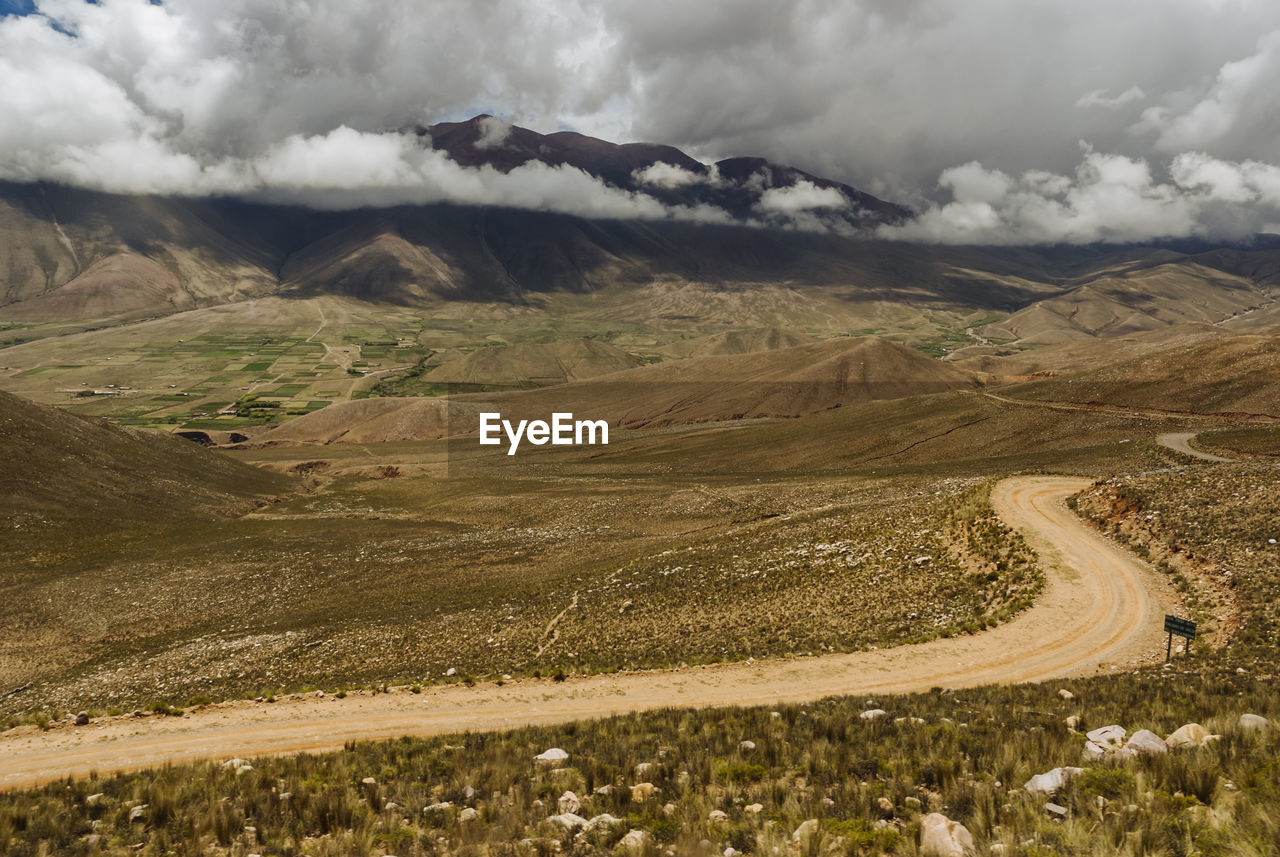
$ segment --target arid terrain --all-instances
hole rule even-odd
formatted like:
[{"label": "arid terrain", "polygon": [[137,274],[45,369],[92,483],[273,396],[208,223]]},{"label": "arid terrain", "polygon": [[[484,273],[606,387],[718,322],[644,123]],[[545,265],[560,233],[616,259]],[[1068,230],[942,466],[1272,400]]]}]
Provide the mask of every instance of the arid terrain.
[{"label": "arid terrain", "polygon": [[[1280,252],[1273,236],[1229,244],[993,248],[913,244],[760,225],[624,221],[444,204],[328,211],[216,198],[121,196],[47,185],[0,185],[0,230],[9,277],[0,310],[0,458],[6,526],[0,568],[0,849],[18,853],[360,854],[767,853],[913,854],[928,811],[965,821],[984,854],[1263,854],[1274,796],[1267,788],[1275,730],[1241,726],[1242,713],[1275,718],[1276,470],[1280,414]],[[423,142],[504,170],[537,159],[626,182],[640,163],[683,163],[677,149],[616,146],[576,135],[516,135],[512,150],[486,155],[475,121],[419,129]],[[480,412],[533,421],[563,411],[608,424],[608,445],[491,447],[479,444]],[[1084,733],[1114,722],[1169,733],[1196,717],[1222,739],[1160,759],[1086,750]],[[819,181],[789,168],[730,158],[709,194],[725,207],[753,211],[763,182]],[[1054,794],[1063,816],[1021,786],[1034,773],[1090,761]],[[898,223],[906,211],[848,186],[826,183],[879,222]],[[1197,639],[1175,651],[1161,631],[1166,613],[1198,622]],[[569,761],[545,766],[532,757],[563,743]]]}]

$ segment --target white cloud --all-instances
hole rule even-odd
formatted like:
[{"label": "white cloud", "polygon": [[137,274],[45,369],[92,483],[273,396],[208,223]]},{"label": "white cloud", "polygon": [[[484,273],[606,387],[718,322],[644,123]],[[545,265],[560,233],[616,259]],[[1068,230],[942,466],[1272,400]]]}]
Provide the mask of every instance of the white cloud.
[{"label": "white cloud", "polygon": [[806,180],[800,180],[792,185],[781,187],[771,187],[764,190],[756,206],[761,212],[790,214],[818,209],[834,209],[847,208],[850,200],[837,188],[821,188]]},{"label": "white cloud", "polygon": [[1014,178],[972,162],[943,174],[953,192],[952,201],[932,206],[904,225],[880,227],[878,234],[883,238],[932,242],[1017,245],[1043,243],[1082,244],[1100,242],[1127,243],[1174,237],[1201,236],[1242,238],[1280,215],[1280,168],[1257,162],[1226,162],[1200,153],[1184,153],[1170,163],[1171,182],[1157,181],[1145,160],[1087,151],[1071,177],[1030,171]]},{"label": "white cloud", "polygon": [[1116,96],[1109,96],[1110,89],[1096,89],[1078,99],[1075,103],[1076,108],[1086,108],[1099,107],[1110,110],[1116,110],[1128,104],[1145,99],[1146,94],[1140,87],[1133,85]]},{"label": "white cloud", "polygon": [[665,189],[672,189],[702,183],[707,183],[711,177],[696,173],[679,166],[660,161],[633,172],[633,177],[638,183]]}]

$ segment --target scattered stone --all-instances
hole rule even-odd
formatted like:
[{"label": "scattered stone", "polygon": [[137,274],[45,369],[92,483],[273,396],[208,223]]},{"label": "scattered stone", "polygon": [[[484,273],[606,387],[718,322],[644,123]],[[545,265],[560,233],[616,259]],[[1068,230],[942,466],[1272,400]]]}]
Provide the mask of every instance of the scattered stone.
[{"label": "scattered stone", "polygon": [[921,822],[919,854],[923,857],[965,857],[974,851],[974,841],[970,832],[961,824],[950,819],[939,813],[931,813],[923,817]]},{"label": "scattered stone", "polygon": [[74,722],[76,726],[84,726],[89,724],[90,720],[88,713],[85,711],[80,711],[75,717]]},{"label": "scattered stone", "polygon": [[1127,731],[1122,725],[1110,725],[1086,732],[1086,737],[1091,741],[1108,749],[1121,746],[1124,742]]},{"label": "scattered stone", "polygon": [[447,812],[453,809],[454,803],[446,801],[432,804],[424,807],[424,812]]},{"label": "scattered stone", "polygon": [[1070,701],[1074,699],[1075,695],[1070,691],[1064,688],[1058,691],[1058,695],[1062,700],[1066,701]]},{"label": "scattered stone", "polygon": [[550,748],[534,758],[538,761],[545,763],[555,763],[567,761],[570,755],[565,751],[559,748]]},{"label": "scattered stone", "polygon": [[1051,815],[1059,819],[1063,819],[1067,817],[1070,811],[1065,807],[1051,802],[1045,804],[1045,810]]},{"label": "scattered stone", "polygon": [[457,675],[457,669],[452,667],[445,671],[444,675],[447,677],[452,677]]},{"label": "scattered stone", "polygon": [[140,804],[131,809],[128,816],[128,821],[132,823],[143,820],[145,816],[145,812],[149,805],[145,804]]},{"label": "scattered stone", "polygon": [[566,790],[558,799],[558,808],[561,814],[570,813],[579,813],[581,809],[581,802],[574,792]]},{"label": "scattered stone", "polygon": [[808,819],[800,824],[792,834],[792,842],[794,846],[798,846],[802,853],[813,853],[817,851],[813,846],[815,838],[821,835],[821,829],[819,819]]},{"label": "scattered stone", "polygon": [[651,775],[656,769],[656,764],[649,762],[643,762],[635,766],[634,775],[638,778],[645,778]]},{"label": "scattered stone", "polygon": [[729,820],[727,815],[724,811],[716,809],[710,812],[708,816],[708,823],[713,826],[717,826],[724,825]]},{"label": "scattered stone", "polygon": [[241,776],[248,773],[253,771],[254,769],[252,765],[245,763],[236,768],[235,772],[237,776]]},{"label": "scattered stone", "polygon": [[238,768],[248,763],[246,760],[237,757],[224,761],[221,766],[226,769]]},{"label": "scattered stone", "polygon": [[366,777],[361,780],[363,785],[368,786],[376,786],[378,781],[373,777]]},{"label": "scattered stone", "polygon": [[862,720],[874,720],[886,716],[887,712],[885,710],[878,708],[874,708],[863,711],[859,716]]},{"label": "scattered stone", "polygon": [[624,823],[624,821],[607,813],[592,817],[587,823],[584,828],[584,832],[591,832],[598,829],[611,829]]},{"label": "scattered stone", "polygon": [[741,753],[750,753],[756,749],[756,743],[750,740],[741,740],[738,746]]},{"label": "scattered stone", "polygon": [[877,805],[880,811],[887,816],[893,816],[895,809],[893,802],[888,797],[880,796],[877,801]]},{"label": "scattered stone", "polygon": [[753,803],[744,807],[744,811],[753,814],[758,814],[762,812],[764,808],[762,804],[758,803]]},{"label": "scattered stone", "polygon": [[611,795],[614,790],[613,786],[609,784],[605,784],[595,789],[594,794],[608,797],[607,796]]},{"label": "scattered stone", "polygon": [[1082,754],[1085,761],[1100,761],[1106,756],[1107,748],[1093,741],[1087,741]]},{"label": "scattered stone", "polygon": [[1074,714],[1067,717],[1064,721],[1064,723],[1070,732],[1076,732],[1080,723],[1080,717]]},{"label": "scattered stone", "polygon": [[1143,729],[1134,733],[1118,754],[1124,757],[1140,754],[1158,755],[1168,753],[1168,747],[1160,737],[1149,730]]},{"label": "scattered stone", "polygon": [[914,796],[907,796],[904,800],[904,804],[913,809],[918,809],[922,808],[922,803],[920,799]]},{"label": "scattered stone", "polygon": [[558,815],[549,816],[548,821],[569,831],[580,829],[585,827],[588,823],[586,819],[575,813],[569,812],[564,812]]},{"label": "scattered stone", "polygon": [[1197,723],[1189,723],[1180,727],[1165,739],[1166,745],[1171,749],[1176,749],[1186,747],[1198,748],[1203,746],[1210,741],[1219,737],[1210,734],[1206,728]]},{"label": "scattered stone", "polygon": [[477,820],[479,815],[476,809],[469,807],[465,807],[459,814],[459,821],[463,823],[471,822]]},{"label": "scattered stone", "polygon": [[646,782],[642,782],[632,786],[630,790],[630,798],[632,802],[639,803],[643,803],[652,797],[656,791],[656,787],[652,783]]},{"label": "scattered stone", "polygon": [[1250,713],[1245,713],[1240,716],[1238,724],[1241,729],[1265,729],[1270,726],[1270,722],[1266,717]]},{"label": "scattered stone", "polygon": [[96,806],[100,803],[104,796],[104,793],[95,793],[87,796],[85,801],[87,806],[92,807]]},{"label": "scattered stone", "polygon": [[387,802],[384,807],[384,810],[388,812],[394,812],[400,808],[399,804],[392,802]]},{"label": "scattered stone", "polygon": [[650,847],[653,839],[646,831],[639,829],[632,829],[622,837],[618,844],[618,849],[630,857],[641,857]]},{"label": "scattered stone", "polygon": [[1074,777],[1082,773],[1082,769],[1077,767],[1058,767],[1047,772],[1033,776],[1024,784],[1024,789],[1031,794],[1050,795],[1056,794]]}]

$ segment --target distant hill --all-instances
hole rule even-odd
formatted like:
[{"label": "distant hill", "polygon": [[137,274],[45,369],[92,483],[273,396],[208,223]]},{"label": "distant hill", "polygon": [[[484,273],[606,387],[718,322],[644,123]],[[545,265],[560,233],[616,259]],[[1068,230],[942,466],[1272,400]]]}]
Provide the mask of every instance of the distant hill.
[{"label": "distant hill", "polygon": [[729,331],[675,342],[658,349],[665,356],[679,358],[740,354],[784,348],[800,345],[812,341],[809,337],[793,331],[777,327]]},{"label": "distant hill", "polygon": [[1280,337],[1243,335],[1232,337],[1214,337],[1197,342],[1151,351],[1142,355],[1043,380],[1002,388],[1001,392],[1014,397],[1048,401],[1094,403],[1200,413],[1260,414],[1280,418]]},{"label": "distant hill", "polygon": [[449,399],[415,398],[369,399],[337,404],[291,421],[254,438],[254,443],[330,443],[428,439],[475,432],[481,410],[497,410],[511,418],[547,419],[553,411],[571,412],[580,418],[603,419],[618,427],[635,429],[739,419],[793,417],[854,404],[976,387],[975,376],[910,349],[874,337],[834,340],[762,352],[689,358],[650,365],[563,385],[518,392],[462,394]]},{"label": "distant hill", "polygon": [[261,495],[288,490],[289,481],[223,457],[193,442],[169,435],[120,427],[101,420],[89,419],[0,392],[0,480],[5,486],[0,507],[10,537],[23,541],[38,539],[58,528],[74,525],[79,531],[97,531],[136,523],[193,519],[250,509]]}]

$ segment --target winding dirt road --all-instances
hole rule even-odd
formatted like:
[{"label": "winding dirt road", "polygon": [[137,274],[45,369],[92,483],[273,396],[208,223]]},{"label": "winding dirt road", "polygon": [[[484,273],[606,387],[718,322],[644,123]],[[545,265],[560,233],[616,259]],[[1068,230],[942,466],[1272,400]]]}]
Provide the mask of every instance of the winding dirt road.
[{"label": "winding dirt road", "polygon": [[1213,462],[1232,462],[1233,459],[1206,452],[1191,446],[1189,442],[1197,436],[1198,432],[1176,432],[1157,435],[1156,442],[1160,445],[1190,457]]},{"label": "winding dirt road", "polygon": [[202,759],[339,750],[347,741],[513,728],[657,708],[802,702],[836,694],[882,694],[1079,676],[1156,660],[1163,655],[1162,615],[1175,603],[1173,593],[1144,563],[1084,525],[1065,505],[1065,498],[1089,485],[1089,480],[1063,477],[1017,477],[1000,482],[993,494],[994,506],[1005,521],[1021,530],[1042,556],[1049,581],[1036,605],[1006,624],[979,634],[877,651],[576,678],[560,683],[533,679],[468,688],[460,685],[378,694],[292,697],[272,703],[235,702],[205,707],[180,717],[106,718],[84,727],[59,726],[46,732],[24,726],[0,735],[0,789],[27,787],[67,776],[106,773]]}]

